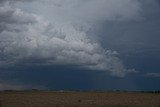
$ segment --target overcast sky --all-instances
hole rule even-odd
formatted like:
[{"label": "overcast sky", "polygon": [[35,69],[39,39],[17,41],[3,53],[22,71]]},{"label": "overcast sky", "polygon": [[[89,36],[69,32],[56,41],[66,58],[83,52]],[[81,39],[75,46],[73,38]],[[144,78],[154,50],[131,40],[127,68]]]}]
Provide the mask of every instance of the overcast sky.
[{"label": "overcast sky", "polygon": [[29,89],[33,88],[44,89],[76,89],[91,90],[95,89],[108,90],[112,89],[135,90],[160,90],[160,35],[160,0],[44,0],[0,0],[0,90],[9,89]]}]

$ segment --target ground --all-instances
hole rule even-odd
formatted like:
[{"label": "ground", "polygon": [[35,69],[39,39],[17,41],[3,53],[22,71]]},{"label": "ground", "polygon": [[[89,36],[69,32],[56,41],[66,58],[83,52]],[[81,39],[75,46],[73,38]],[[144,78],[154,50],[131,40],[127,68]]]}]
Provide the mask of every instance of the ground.
[{"label": "ground", "polygon": [[160,94],[150,93],[129,92],[62,92],[56,92],[46,91],[48,92],[40,91],[30,91],[28,92],[1,92],[0,95],[0,107],[160,107]]}]

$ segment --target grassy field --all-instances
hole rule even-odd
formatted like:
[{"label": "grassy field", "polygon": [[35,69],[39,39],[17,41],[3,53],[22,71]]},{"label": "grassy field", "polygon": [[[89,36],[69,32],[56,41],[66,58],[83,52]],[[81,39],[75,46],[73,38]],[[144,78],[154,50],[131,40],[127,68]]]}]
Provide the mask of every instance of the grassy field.
[{"label": "grassy field", "polygon": [[128,92],[124,93],[120,92],[1,92],[0,95],[0,107],[160,107],[160,94],[148,93],[134,93]]}]

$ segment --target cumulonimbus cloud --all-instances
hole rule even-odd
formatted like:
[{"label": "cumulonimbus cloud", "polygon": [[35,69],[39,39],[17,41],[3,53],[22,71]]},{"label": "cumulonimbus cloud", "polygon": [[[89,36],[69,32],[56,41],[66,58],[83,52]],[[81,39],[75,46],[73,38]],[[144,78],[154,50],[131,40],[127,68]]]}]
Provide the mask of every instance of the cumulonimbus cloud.
[{"label": "cumulonimbus cloud", "polygon": [[[122,61],[116,56],[117,52],[116,51],[106,50],[101,47],[99,43],[89,37],[86,32],[89,25],[89,23],[86,24],[87,21],[92,20],[92,22],[99,20],[116,20],[131,19],[138,16],[139,7],[138,0],[134,1],[135,0],[119,0],[123,3],[119,5],[115,2],[111,0],[104,0],[100,1],[96,0],[90,0],[84,1],[76,0],[73,5],[71,0],[54,0],[47,0],[47,2],[51,2],[53,7],[52,15],[47,14],[54,20],[45,20],[44,12],[41,17],[39,12],[38,14],[26,12],[19,8],[16,8],[10,4],[4,4],[0,6],[0,67],[18,63],[23,60],[27,60],[27,64],[30,64],[30,63],[30,59],[35,60],[40,59],[44,60],[40,64],[43,65],[76,65],[88,69],[110,72],[113,76],[114,75],[122,77],[127,73],[135,70],[129,70],[124,66]],[[113,7],[110,7],[111,3],[117,11],[119,8],[118,12],[114,11]],[[128,10],[124,10],[129,7],[131,8],[131,14]],[[106,10],[106,6],[110,10],[106,12],[100,12]],[[68,16],[63,15],[68,11]],[[36,60],[35,63],[31,63],[32,64],[39,64]],[[79,17],[81,23],[77,22]],[[62,19],[57,21],[57,18]],[[22,1],[20,0],[13,0],[16,1]],[[126,8],[122,7],[126,5]],[[64,19],[66,21],[60,21]],[[76,11],[71,9],[76,9]]]}]

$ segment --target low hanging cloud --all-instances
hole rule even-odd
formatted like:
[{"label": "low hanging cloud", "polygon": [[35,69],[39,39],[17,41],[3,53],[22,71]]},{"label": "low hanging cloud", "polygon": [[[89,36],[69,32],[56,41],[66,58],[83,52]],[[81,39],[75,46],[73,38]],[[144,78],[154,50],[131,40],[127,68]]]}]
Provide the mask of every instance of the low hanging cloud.
[{"label": "low hanging cloud", "polygon": [[[103,49],[99,43],[94,40],[94,38],[91,38],[91,35],[87,35],[87,31],[92,27],[88,21],[95,22],[103,20],[132,20],[135,18],[139,17],[140,5],[138,0],[117,0],[116,2],[112,0],[100,0],[102,1],[94,0],[75,0],[73,3],[73,0],[46,0],[46,10],[42,10],[41,15],[40,12],[34,13],[36,12],[30,13],[33,11],[27,12],[23,11],[23,8],[15,8],[14,5],[5,3],[4,4],[4,0],[0,0],[1,4],[3,1],[3,5],[0,5],[0,67],[15,65],[23,61],[22,65],[31,64],[32,66],[37,65],[52,65],[50,66],[59,65],[75,65],[87,69],[103,71],[109,72],[113,75],[123,77],[126,73],[130,72],[134,72],[136,70],[128,69],[124,66],[122,61],[117,56],[117,52],[109,50]],[[35,1],[40,7],[36,7],[41,9],[42,1]],[[45,20],[45,13],[42,12],[44,11],[53,13],[49,14]],[[23,0],[7,0],[8,2],[19,1],[25,1]],[[32,9],[36,9],[34,6]],[[126,10],[129,8],[131,10]],[[41,60],[41,62],[37,61]],[[67,13],[67,15],[64,14]]]},{"label": "low hanging cloud", "polygon": [[47,89],[47,87],[42,86],[38,86],[26,85],[22,84],[8,83],[0,81],[0,91],[7,90],[22,90],[35,89]]},{"label": "low hanging cloud", "polygon": [[160,78],[160,73],[156,73],[152,72],[153,73],[147,73],[143,76],[150,77]]},{"label": "low hanging cloud", "polygon": [[7,84],[5,83],[0,83],[0,91],[5,90],[21,90],[28,89],[26,86],[20,85]]}]

